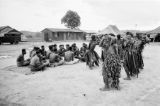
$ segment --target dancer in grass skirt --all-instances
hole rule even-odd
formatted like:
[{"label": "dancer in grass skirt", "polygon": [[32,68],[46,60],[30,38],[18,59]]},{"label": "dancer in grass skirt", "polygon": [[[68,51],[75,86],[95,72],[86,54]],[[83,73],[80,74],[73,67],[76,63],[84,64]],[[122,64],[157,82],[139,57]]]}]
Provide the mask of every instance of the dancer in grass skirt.
[{"label": "dancer in grass skirt", "polygon": [[107,90],[111,90],[109,89],[114,88],[119,89],[119,82],[121,67],[121,63],[120,58],[118,54],[118,51],[116,41],[113,37],[111,41],[110,40],[110,45],[108,49],[105,54],[108,54],[104,56],[106,57],[105,58],[102,69],[102,74],[105,86],[104,87],[104,88],[99,89],[103,91]]},{"label": "dancer in grass skirt", "polygon": [[138,63],[137,65],[138,59],[136,45],[135,39],[133,38],[133,34],[129,32],[125,33],[127,34],[126,37],[127,35],[126,41],[124,43],[124,59],[123,66],[127,75],[127,77],[123,79],[126,80],[131,80],[131,77],[137,75],[138,78],[139,69],[138,68]]},{"label": "dancer in grass skirt", "polygon": [[100,47],[102,47],[101,58],[101,59],[103,63],[105,59],[105,55],[108,55],[106,54],[108,49],[110,45],[111,39],[111,37],[109,37],[109,34],[105,34],[105,36],[104,34],[99,44]]},{"label": "dancer in grass skirt", "polygon": [[99,60],[100,58],[96,51],[94,50],[97,44],[98,45],[99,44],[96,39],[96,36],[94,35],[92,35],[91,40],[89,44],[89,50],[87,52],[85,58],[86,56],[86,63],[89,67],[91,69],[95,66],[93,65],[99,66]]}]

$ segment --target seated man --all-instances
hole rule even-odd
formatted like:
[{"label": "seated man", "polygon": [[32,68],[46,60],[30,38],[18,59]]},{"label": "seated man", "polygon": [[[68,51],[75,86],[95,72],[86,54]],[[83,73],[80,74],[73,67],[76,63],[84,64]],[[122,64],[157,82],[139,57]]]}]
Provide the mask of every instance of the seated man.
[{"label": "seated man", "polygon": [[43,63],[40,58],[41,58],[41,55],[40,50],[37,50],[36,53],[36,55],[32,58],[31,59],[30,65],[31,71],[39,71],[44,70],[45,67],[49,65],[49,62]]},{"label": "seated man", "polygon": [[58,54],[62,57],[64,57],[65,50],[64,45],[59,45],[59,47]]},{"label": "seated man", "polygon": [[65,64],[74,64],[79,62],[79,59],[75,59],[74,57],[74,53],[72,51],[72,47],[69,47],[69,51],[66,51],[65,54],[64,58],[65,62]]},{"label": "seated man", "polygon": [[30,52],[30,58],[34,57],[36,55],[36,51],[40,48],[37,47],[34,47]]},{"label": "seated man", "polygon": [[17,66],[19,67],[28,66],[30,64],[30,60],[29,59],[25,60],[24,59],[24,55],[26,54],[26,50],[24,49],[22,49],[22,54],[19,55],[17,59]]},{"label": "seated man", "polygon": [[80,54],[79,59],[84,62],[85,62],[85,58],[87,50],[87,44],[83,43],[81,48],[80,49]]},{"label": "seated man", "polygon": [[46,53],[47,55],[44,45],[42,45],[40,50],[43,57],[44,58],[46,58]]},{"label": "seated man", "polygon": [[52,52],[53,53],[50,53],[49,57],[49,61],[52,67],[53,66],[56,67],[54,66],[59,66],[64,64],[64,60],[57,54]]},{"label": "seated man", "polygon": [[74,54],[75,59],[76,58],[79,57],[79,50],[77,46],[76,47],[76,43],[73,43],[71,47],[72,47],[72,51]]},{"label": "seated man", "polygon": [[66,44],[66,48],[65,51],[68,51],[70,46],[69,44]]},{"label": "seated man", "polygon": [[53,52],[57,54],[58,53],[57,44],[52,45],[53,49],[52,47]]},{"label": "seated man", "polygon": [[53,46],[51,45],[48,46],[49,49],[46,54],[46,58],[49,59],[49,55],[53,52]]}]

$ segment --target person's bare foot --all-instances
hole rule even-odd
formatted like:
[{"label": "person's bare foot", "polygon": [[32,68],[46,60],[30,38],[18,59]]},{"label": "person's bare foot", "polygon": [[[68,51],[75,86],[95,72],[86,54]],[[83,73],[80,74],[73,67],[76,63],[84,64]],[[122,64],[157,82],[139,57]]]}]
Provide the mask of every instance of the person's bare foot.
[{"label": "person's bare foot", "polygon": [[131,80],[131,78],[130,77],[126,77],[126,78],[123,79],[125,80]]},{"label": "person's bare foot", "polygon": [[94,67],[89,67],[90,70],[94,69],[92,68]]},{"label": "person's bare foot", "polygon": [[115,88],[118,90],[120,90],[120,86],[119,85]]}]

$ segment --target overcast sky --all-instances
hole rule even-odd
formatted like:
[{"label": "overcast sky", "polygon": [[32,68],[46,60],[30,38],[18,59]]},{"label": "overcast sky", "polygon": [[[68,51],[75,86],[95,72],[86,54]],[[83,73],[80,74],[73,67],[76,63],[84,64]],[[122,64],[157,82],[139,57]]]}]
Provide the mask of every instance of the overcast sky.
[{"label": "overcast sky", "polygon": [[59,28],[64,28],[64,24],[61,24],[61,18],[66,14],[67,10],[71,10],[75,11],[80,15],[81,19],[81,24],[80,28],[82,29],[93,30],[99,30],[103,29],[109,25],[111,24],[116,25],[120,29],[129,29],[148,30],[153,29],[159,26],[160,26],[160,0],[0,0],[0,26],[8,25],[17,29],[21,30],[40,31],[45,28],[47,27],[54,28],[54,27]]}]

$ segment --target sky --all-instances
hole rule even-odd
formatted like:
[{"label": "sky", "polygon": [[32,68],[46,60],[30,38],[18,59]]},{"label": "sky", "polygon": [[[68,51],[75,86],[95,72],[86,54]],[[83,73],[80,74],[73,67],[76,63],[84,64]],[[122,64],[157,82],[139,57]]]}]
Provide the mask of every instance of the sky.
[{"label": "sky", "polygon": [[109,25],[116,25],[120,30],[124,30],[128,29],[133,30],[150,30],[154,29],[159,26],[160,26],[160,12],[159,14],[160,6],[160,0],[0,0],[0,26],[3,26],[8,25],[19,30],[40,31],[44,29],[45,28],[65,28],[65,26],[61,23],[61,19],[69,9],[77,12],[80,15],[81,19],[81,24],[80,29],[87,30],[101,30],[105,28]]}]

